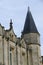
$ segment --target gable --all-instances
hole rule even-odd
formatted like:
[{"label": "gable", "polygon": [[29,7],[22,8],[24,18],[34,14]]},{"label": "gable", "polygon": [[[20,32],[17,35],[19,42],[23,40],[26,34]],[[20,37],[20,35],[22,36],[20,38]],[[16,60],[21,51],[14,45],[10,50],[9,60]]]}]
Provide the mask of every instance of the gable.
[{"label": "gable", "polygon": [[6,37],[9,37],[10,41],[16,42],[16,38],[17,39],[15,34],[13,30],[13,29],[6,31]]}]

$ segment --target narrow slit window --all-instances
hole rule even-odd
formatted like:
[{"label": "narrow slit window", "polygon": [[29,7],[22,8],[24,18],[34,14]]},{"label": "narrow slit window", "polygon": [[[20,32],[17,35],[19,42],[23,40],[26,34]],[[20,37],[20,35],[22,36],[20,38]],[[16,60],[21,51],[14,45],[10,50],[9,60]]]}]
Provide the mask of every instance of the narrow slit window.
[{"label": "narrow slit window", "polygon": [[10,65],[12,65],[12,48],[10,46]]}]

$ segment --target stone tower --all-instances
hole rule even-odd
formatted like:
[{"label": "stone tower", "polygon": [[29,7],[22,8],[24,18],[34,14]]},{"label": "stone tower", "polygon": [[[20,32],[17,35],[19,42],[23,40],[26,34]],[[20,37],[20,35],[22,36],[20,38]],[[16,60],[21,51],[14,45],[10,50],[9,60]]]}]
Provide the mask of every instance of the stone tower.
[{"label": "stone tower", "polygon": [[23,37],[26,43],[26,48],[27,46],[26,50],[27,48],[27,65],[41,65],[41,59],[40,46],[40,35],[37,29],[35,24],[31,13],[29,9],[28,10],[25,22],[24,28],[22,33],[22,37]]}]

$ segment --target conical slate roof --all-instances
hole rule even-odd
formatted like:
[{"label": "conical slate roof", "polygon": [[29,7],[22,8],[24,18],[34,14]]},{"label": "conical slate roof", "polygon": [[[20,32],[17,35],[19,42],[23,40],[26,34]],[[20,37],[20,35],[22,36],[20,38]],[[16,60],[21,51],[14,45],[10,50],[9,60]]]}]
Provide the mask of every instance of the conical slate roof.
[{"label": "conical slate roof", "polygon": [[24,28],[22,34],[22,35],[30,33],[39,33],[37,29],[34,21],[31,13],[29,9],[28,10],[25,22]]}]

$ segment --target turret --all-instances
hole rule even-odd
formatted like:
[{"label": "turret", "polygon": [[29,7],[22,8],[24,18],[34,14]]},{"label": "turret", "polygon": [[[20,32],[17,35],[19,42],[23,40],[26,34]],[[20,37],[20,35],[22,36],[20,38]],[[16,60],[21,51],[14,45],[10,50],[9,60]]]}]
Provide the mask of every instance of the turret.
[{"label": "turret", "polygon": [[22,32],[22,36],[24,39],[26,43],[28,49],[27,53],[28,52],[27,56],[28,54],[28,63],[27,61],[28,64],[26,65],[41,65],[41,59],[40,46],[40,35],[38,31],[34,21],[33,18],[33,17],[29,9],[28,10],[25,22],[24,28]]},{"label": "turret", "polygon": [[28,10],[25,22],[24,28],[22,34],[22,38],[23,36],[26,41],[27,43],[28,41],[28,44],[32,43],[37,44],[35,43],[40,44],[40,35],[37,29],[34,21],[31,13],[29,9]]}]

